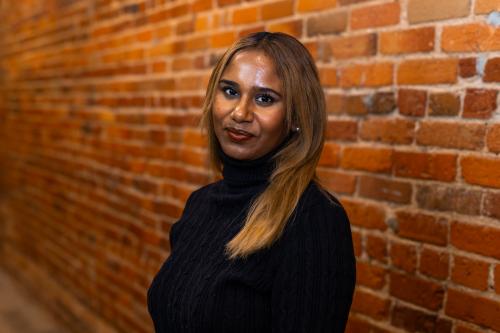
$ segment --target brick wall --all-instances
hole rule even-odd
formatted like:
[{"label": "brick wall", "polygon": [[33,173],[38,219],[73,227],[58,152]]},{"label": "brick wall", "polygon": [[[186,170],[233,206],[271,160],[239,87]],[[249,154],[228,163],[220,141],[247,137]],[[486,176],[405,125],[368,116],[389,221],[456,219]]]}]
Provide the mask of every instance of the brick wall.
[{"label": "brick wall", "polygon": [[347,332],[422,332],[457,333],[500,332],[500,93],[500,0],[277,0],[199,0],[193,1],[129,0],[48,1],[0,0],[0,262],[75,332],[152,332],[152,326],[145,305],[146,287],[169,252],[168,231],[180,213],[190,191],[208,182],[205,142],[197,128],[204,91],[213,62],[232,41],[253,30],[283,31],[295,35],[306,44],[316,59],[327,97],[329,119],[327,141],[318,172],[326,185],[339,196],[350,214],[358,262],[358,284]]}]

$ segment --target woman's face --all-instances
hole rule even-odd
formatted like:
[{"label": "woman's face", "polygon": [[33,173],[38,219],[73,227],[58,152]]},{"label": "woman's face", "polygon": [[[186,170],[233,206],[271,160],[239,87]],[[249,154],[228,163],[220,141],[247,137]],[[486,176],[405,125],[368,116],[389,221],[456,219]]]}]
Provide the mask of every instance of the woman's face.
[{"label": "woman's face", "polygon": [[243,160],[250,160],[258,158],[273,150],[283,141],[287,134],[285,127],[285,107],[281,81],[277,76],[273,62],[264,52],[255,50],[237,52],[225,70],[216,88],[216,93],[213,108],[213,119],[215,133],[223,151],[232,158]]}]

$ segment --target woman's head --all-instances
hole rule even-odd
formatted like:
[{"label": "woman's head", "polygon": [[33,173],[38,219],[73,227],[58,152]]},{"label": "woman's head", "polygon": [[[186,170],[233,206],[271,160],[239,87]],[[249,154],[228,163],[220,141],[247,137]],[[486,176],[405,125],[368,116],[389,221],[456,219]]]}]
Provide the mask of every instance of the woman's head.
[{"label": "woman's head", "polygon": [[239,159],[255,159],[274,149],[292,132],[299,128],[299,132],[295,133],[278,155],[282,159],[292,158],[301,163],[317,163],[322,146],[326,119],[323,93],[314,62],[306,48],[294,38],[282,33],[259,32],[248,36],[234,43],[218,61],[210,79],[204,105],[203,124],[208,133],[211,159],[216,166],[220,167],[220,149],[230,156]]}]

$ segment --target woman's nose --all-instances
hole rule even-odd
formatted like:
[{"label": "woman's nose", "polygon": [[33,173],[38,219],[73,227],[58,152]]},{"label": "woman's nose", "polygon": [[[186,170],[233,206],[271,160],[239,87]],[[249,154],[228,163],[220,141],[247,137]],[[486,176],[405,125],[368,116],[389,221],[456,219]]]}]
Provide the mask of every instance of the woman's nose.
[{"label": "woman's nose", "polygon": [[253,112],[251,109],[251,104],[249,100],[249,98],[243,97],[241,97],[235,106],[231,114],[232,119],[236,122],[251,122],[253,119]]}]

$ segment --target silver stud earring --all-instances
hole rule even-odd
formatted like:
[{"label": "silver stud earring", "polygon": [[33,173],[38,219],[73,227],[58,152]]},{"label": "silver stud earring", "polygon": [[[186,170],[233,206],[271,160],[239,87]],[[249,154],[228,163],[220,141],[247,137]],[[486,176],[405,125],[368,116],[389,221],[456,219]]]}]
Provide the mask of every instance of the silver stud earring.
[{"label": "silver stud earring", "polygon": [[299,132],[300,130],[300,128],[299,127],[295,127],[294,130],[294,132]]}]

